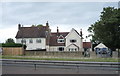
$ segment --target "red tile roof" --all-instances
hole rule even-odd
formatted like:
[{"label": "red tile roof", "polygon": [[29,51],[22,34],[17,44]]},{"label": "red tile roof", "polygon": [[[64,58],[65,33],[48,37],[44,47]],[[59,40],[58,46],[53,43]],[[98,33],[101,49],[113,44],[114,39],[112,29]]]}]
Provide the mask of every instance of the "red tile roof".
[{"label": "red tile roof", "polygon": [[92,46],[91,42],[83,42],[83,48],[91,48],[91,44]]},{"label": "red tile roof", "polygon": [[67,36],[69,32],[59,32],[59,36],[58,37],[56,31],[55,33],[51,33],[50,41],[49,45],[52,46],[65,46],[65,43],[58,43],[57,40],[60,35],[63,35],[61,36],[66,37]]}]

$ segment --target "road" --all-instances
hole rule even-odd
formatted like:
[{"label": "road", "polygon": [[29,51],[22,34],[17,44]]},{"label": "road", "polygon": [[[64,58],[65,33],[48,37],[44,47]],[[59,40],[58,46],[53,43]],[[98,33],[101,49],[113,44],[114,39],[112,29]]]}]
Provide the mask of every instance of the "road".
[{"label": "road", "polygon": [[85,65],[80,65],[78,66],[74,64],[69,66],[67,65],[62,64],[64,65],[51,65],[51,63],[46,64],[46,65],[41,64],[34,66],[36,65],[30,65],[18,62],[16,63],[11,63],[13,64],[9,63],[3,62],[2,69],[2,73],[5,74],[118,74],[118,68],[113,68],[107,67],[101,66],[103,67],[99,66],[96,66],[94,67],[90,65],[84,64]]}]

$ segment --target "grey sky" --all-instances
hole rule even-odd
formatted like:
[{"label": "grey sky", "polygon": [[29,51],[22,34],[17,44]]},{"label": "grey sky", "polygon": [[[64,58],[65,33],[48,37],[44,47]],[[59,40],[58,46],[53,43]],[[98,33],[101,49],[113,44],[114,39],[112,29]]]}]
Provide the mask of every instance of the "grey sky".
[{"label": "grey sky", "polygon": [[[2,36],[0,38],[0,42],[4,42],[6,39],[11,37],[15,39],[16,38],[14,38],[17,32],[17,24],[21,23],[22,25],[27,26],[31,26],[33,24],[45,24],[47,20],[48,21],[49,21],[52,31],[56,31],[56,27],[58,26],[61,32],[62,31],[69,31],[73,28],[75,28],[79,33],[79,31],[82,27],[84,35],[84,36],[88,34],[87,29],[88,27],[96,21],[99,20],[100,13],[104,7],[108,7],[109,6],[118,8],[118,3],[116,2],[3,2],[5,3],[0,3],[0,11],[3,11],[1,12],[0,13],[0,17],[3,17],[0,20],[0,33]],[[8,31],[9,29],[9,33]]]}]

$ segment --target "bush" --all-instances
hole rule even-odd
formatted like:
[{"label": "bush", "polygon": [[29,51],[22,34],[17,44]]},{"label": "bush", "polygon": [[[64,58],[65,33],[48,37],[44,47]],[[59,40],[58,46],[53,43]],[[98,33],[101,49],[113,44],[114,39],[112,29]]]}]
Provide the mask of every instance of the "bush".
[{"label": "bush", "polygon": [[23,45],[24,49],[26,49],[26,45],[24,45],[17,43],[2,43],[2,47],[22,47]]}]

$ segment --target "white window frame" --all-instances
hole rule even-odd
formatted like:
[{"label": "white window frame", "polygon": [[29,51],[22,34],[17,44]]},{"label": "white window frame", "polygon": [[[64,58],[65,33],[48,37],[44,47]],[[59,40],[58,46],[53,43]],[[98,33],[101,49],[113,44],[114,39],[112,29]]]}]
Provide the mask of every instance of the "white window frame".
[{"label": "white window frame", "polygon": [[77,51],[77,48],[69,48],[68,51]]},{"label": "white window frame", "polygon": [[[59,43],[65,43],[64,39],[59,39],[56,41]],[[62,42],[60,41],[62,40]]]},{"label": "white window frame", "polygon": [[[42,43],[42,40],[40,39],[36,39],[36,43]],[[39,40],[40,40],[40,41],[39,42]]]},{"label": "white window frame", "polygon": [[[76,43],[77,41],[77,39],[70,39],[70,43]],[[75,40],[75,42],[72,42],[72,40]]]},{"label": "white window frame", "polygon": [[62,47],[58,47],[58,49],[60,52],[59,48],[63,48],[62,49],[63,52],[65,48],[61,46]]},{"label": "white window frame", "polygon": [[26,43],[26,39],[22,39],[21,42],[22,43]]},{"label": "white window frame", "polygon": [[33,39],[29,39],[29,43],[33,43]]}]

